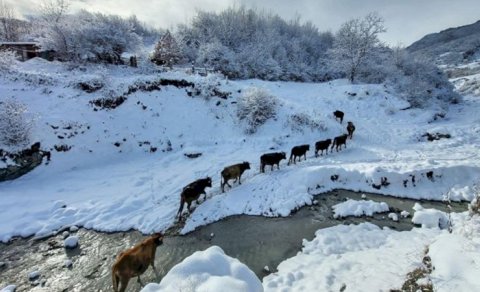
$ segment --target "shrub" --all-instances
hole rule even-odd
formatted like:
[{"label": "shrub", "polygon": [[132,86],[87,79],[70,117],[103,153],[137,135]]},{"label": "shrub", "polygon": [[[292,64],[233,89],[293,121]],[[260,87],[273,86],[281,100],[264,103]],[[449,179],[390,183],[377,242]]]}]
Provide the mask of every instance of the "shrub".
[{"label": "shrub", "polygon": [[4,50],[6,51],[0,51],[0,72],[3,71],[9,71],[12,67],[17,61],[17,56],[15,52],[8,50]]},{"label": "shrub", "polygon": [[305,128],[309,128],[313,131],[318,130],[323,131],[327,130],[325,124],[321,121],[317,119],[312,118],[311,116],[305,113],[297,113],[291,115],[288,120],[287,123],[294,131],[302,132],[303,133]]},{"label": "shrub", "polygon": [[13,151],[21,149],[29,145],[30,141],[31,130],[33,126],[33,119],[29,118],[27,115],[28,110],[25,104],[19,102],[11,98],[0,102],[0,144]]},{"label": "shrub", "polygon": [[244,91],[243,95],[239,98],[237,108],[237,116],[241,121],[245,121],[247,125],[246,132],[248,134],[254,134],[260,126],[266,123],[266,121],[276,116],[276,112],[279,101],[267,91],[263,89],[255,87],[251,87]]}]

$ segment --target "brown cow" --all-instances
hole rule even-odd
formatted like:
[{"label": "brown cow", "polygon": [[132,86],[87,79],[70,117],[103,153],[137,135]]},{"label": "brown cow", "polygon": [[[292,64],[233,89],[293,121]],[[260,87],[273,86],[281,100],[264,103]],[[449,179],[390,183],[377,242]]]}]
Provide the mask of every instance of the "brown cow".
[{"label": "brown cow", "polygon": [[234,183],[238,180],[240,185],[241,183],[241,176],[245,170],[250,169],[250,164],[247,162],[232,165],[224,168],[221,173],[221,188],[223,193],[225,184],[229,186],[231,189],[231,185],[228,184],[228,180],[236,178],[235,179]]},{"label": "brown cow", "polygon": [[[157,233],[147,238],[133,247],[120,253],[117,257],[115,262],[112,267],[112,274],[113,290],[116,292],[124,292],[126,289],[130,278],[138,277],[137,281],[141,283],[140,276],[142,274],[147,270],[149,265],[156,271],[154,264],[155,254],[157,246],[163,244],[163,236],[161,233]],[[119,281],[121,286],[119,291],[119,285]]]},{"label": "brown cow", "polygon": [[350,121],[349,121],[346,130],[347,128],[348,136],[351,140],[353,138],[353,134],[355,130],[355,128],[354,124]]}]

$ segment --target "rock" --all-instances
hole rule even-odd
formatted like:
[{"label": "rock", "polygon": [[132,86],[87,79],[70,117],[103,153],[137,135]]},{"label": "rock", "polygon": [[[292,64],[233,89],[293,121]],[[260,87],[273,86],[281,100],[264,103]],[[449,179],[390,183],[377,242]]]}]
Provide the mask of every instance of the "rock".
[{"label": "rock", "polygon": [[64,247],[67,249],[73,249],[77,247],[78,245],[78,241],[79,241],[77,236],[70,236],[64,240]]},{"label": "rock", "polygon": [[403,210],[400,214],[402,218],[406,218],[410,216],[410,213],[404,210],[404,212]]},{"label": "rock", "polygon": [[0,290],[0,292],[15,292],[16,290],[16,285],[9,285]]},{"label": "rock", "polygon": [[61,200],[58,200],[54,202],[52,207],[51,210],[54,211],[58,209],[66,208],[66,206],[67,206],[65,202]]},{"label": "rock", "polygon": [[6,267],[6,263],[4,262],[0,262],[0,269],[2,269]]},{"label": "rock", "polygon": [[263,269],[265,272],[270,272],[270,270],[267,264]]},{"label": "rock", "polygon": [[71,226],[70,228],[70,232],[76,232],[80,229],[76,226]]},{"label": "rock", "polygon": [[69,260],[65,260],[64,263],[64,267],[69,268],[70,268],[74,265],[73,264],[72,260],[68,259]]},{"label": "rock", "polygon": [[70,235],[71,234],[67,231],[64,231],[62,234],[63,239],[65,239],[69,237]]},{"label": "rock", "polygon": [[40,273],[39,271],[32,271],[34,272],[30,272],[28,275],[29,280],[32,281],[33,281],[39,278],[41,274]]},{"label": "rock", "polygon": [[389,213],[388,216],[388,218],[392,219],[393,221],[398,222],[399,218],[398,220],[398,215],[395,213]]}]

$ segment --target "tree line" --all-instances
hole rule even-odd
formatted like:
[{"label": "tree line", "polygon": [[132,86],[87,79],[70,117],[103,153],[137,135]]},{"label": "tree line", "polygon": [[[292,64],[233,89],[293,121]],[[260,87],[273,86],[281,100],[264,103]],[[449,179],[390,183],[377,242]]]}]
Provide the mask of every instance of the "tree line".
[{"label": "tree line", "polygon": [[[58,60],[120,63],[123,52],[130,52],[142,55],[156,64],[165,66],[182,65],[211,68],[232,79],[258,78],[268,80],[319,82],[346,77],[350,82],[385,83],[400,91],[414,106],[422,106],[427,101],[456,102],[461,98],[453,92],[453,87],[443,72],[429,62],[417,59],[401,48],[391,48],[380,41],[379,35],[386,31],[383,18],[375,12],[362,17],[346,21],[337,32],[321,31],[310,22],[303,22],[298,18],[288,21],[275,14],[261,12],[241,6],[229,8],[219,13],[199,11],[189,23],[179,25],[173,32],[150,28],[133,16],[128,18],[85,11],[70,13],[68,0],[43,0],[36,15],[27,17],[26,21],[19,21],[10,7],[0,0],[0,40],[12,41],[23,40],[34,40],[41,44],[43,50],[51,50]],[[147,47],[154,47],[153,52],[148,52]]]}]

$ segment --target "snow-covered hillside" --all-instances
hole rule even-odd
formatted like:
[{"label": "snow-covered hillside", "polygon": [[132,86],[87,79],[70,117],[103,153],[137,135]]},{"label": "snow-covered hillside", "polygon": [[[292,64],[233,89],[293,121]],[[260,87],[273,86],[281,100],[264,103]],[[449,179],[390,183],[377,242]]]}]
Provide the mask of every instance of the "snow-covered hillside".
[{"label": "snow-covered hillside", "polygon": [[[13,236],[48,235],[65,226],[75,225],[106,231],[137,229],[146,233],[164,230],[174,223],[182,187],[196,179],[208,176],[213,178],[213,189],[207,189],[208,197],[187,219],[183,232],[233,214],[255,214],[269,216],[286,216],[294,209],[312,202],[312,195],[336,188],[345,188],[413,198],[467,200],[473,199],[472,185],[478,181],[480,173],[479,144],[480,120],[477,114],[480,106],[476,99],[466,99],[464,103],[451,106],[448,112],[414,109],[403,110],[409,105],[381,85],[352,85],[343,80],[321,83],[266,82],[257,80],[230,81],[214,76],[203,77],[179,72],[147,73],[125,68],[69,68],[61,64],[34,60],[19,65],[17,73],[3,77],[0,84],[1,98],[13,97],[27,105],[36,122],[32,138],[48,149],[64,144],[71,150],[64,152],[53,151],[51,162],[38,168],[17,180],[0,183],[1,203],[0,240],[7,241]],[[278,115],[250,135],[245,134],[246,125],[236,117],[236,101],[246,89],[253,86],[263,88],[279,99]],[[160,78],[193,82],[205,92],[205,84],[214,85],[219,91],[232,93],[230,98],[188,96],[187,89],[160,85],[160,90],[125,93],[131,85]],[[288,167],[283,160],[278,171],[259,174],[259,156],[270,151],[289,151],[293,145],[311,144],[306,160]],[[332,138],[345,132],[346,121],[352,121],[356,127],[353,140],[348,140],[346,150],[317,158],[313,158],[314,141]],[[253,167],[242,176],[242,185],[237,184],[223,195],[220,191],[220,171],[226,166],[248,160]],[[115,109],[96,109],[89,101],[107,96],[118,96],[123,94],[127,97],[126,101]],[[88,94],[78,88],[79,79],[88,82],[95,80],[106,84],[103,89]],[[423,135],[427,133],[450,133],[451,138],[429,142]],[[346,112],[343,124],[335,120],[332,112],[338,109]],[[300,124],[293,114],[303,114],[314,128]],[[198,152],[203,154],[195,159],[187,158],[184,154]],[[381,185],[381,177],[387,177],[388,184]]]}]

